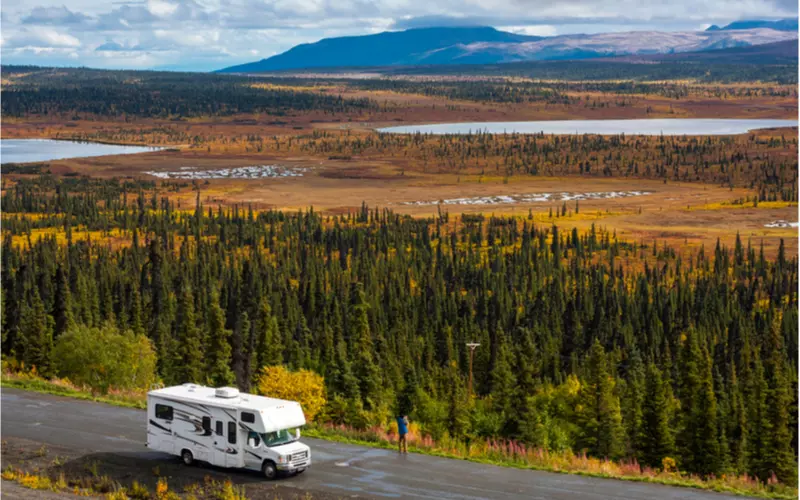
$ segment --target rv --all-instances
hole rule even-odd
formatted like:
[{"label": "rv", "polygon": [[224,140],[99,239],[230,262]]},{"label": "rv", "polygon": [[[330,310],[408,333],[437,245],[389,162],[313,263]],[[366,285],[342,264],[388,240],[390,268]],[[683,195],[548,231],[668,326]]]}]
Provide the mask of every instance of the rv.
[{"label": "rv", "polygon": [[299,441],[300,429],[306,422],[300,403],[241,393],[234,387],[215,388],[192,384],[150,390],[147,397],[147,445],[150,449],[180,456],[187,466],[200,460],[220,467],[243,468],[260,471],[270,480],[280,472],[301,473],[311,465],[310,448]]}]

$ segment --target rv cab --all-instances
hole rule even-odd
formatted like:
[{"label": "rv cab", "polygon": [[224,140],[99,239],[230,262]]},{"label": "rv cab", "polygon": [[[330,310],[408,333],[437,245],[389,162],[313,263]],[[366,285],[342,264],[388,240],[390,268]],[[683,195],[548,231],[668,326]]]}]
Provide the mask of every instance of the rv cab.
[{"label": "rv cab", "polygon": [[260,471],[268,478],[273,478],[280,472],[301,473],[311,466],[310,447],[300,442],[300,429],[306,422],[301,406],[297,402],[241,393],[234,387],[213,388],[192,384],[150,390],[148,400],[147,446],[154,450],[180,456],[188,466],[198,459],[217,466],[243,468]]}]

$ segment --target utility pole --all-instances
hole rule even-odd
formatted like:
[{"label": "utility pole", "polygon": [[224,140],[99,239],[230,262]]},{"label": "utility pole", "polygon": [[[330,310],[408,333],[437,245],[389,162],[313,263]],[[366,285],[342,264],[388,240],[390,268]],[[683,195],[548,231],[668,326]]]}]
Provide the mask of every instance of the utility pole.
[{"label": "utility pole", "polygon": [[469,362],[469,374],[468,395],[468,399],[472,397],[473,375],[473,362],[474,352],[477,347],[480,346],[480,343],[476,343],[472,342],[465,345],[470,349]]}]

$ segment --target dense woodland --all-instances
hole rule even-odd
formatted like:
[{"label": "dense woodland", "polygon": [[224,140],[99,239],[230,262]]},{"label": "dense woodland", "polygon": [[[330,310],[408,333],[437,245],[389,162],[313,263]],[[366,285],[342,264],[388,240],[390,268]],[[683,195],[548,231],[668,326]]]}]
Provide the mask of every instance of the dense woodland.
[{"label": "dense woodland", "polygon": [[[250,389],[261,366],[282,364],[323,374],[329,398],[321,418],[363,427],[406,412],[429,434],[465,440],[488,436],[512,437],[544,448],[583,450],[594,456],[634,459],[658,468],[668,456],[683,470],[705,475],[744,472],[793,484],[797,478],[798,261],[780,250],[774,259],[766,258],[756,242],[738,240],[733,248],[708,248],[687,261],[659,242],[624,242],[598,227],[584,233],[535,224],[530,219],[468,216],[455,220],[447,215],[421,220],[365,207],[353,214],[326,217],[312,212],[255,212],[245,208],[179,210],[162,195],[170,186],[42,176],[7,185],[3,197],[2,353],[53,375],[53,344],[76,328],[99,325],[150,340],[157,354],[157,371],[165,383],[197,382]],[[476,341],[474,399],[467,394],[468,341]],[[72,232],[89,229],[99,236],[89,241],[72,239]],[[31,227],[48,228],[52,234],[33,239]]]},{"label": "dense woodland", "polygon": [[476,65],[446,65],[390,68],[380,68],[381,72],[388,75],[473,75],[519,77],[547,80],[620,80],[651,81],[692,80],[717,83],[755,82],[758,81],[785,84],[796,84],[798,75],[797,52],[793,56],[783,57],[755,56],[747,63],[728,63],[716,61],[669,61],[647,62],[640,64],[626,62],[585,60],[581,61],[539,61]]},{"label": "dense woodland", "polygon": [[221,116],[242,113],[261,113],[280,116],[290,111],[307,111],[316,110],[326,113],[341,113],[366,110],[376,107],[376,103],[367,99],[345,99],[340,96],[283,88],[254,88],[255,79],[235,76],[193,73],[189,75],[181,73],[134,71],[109,71],[82,69],[3,66],[3,77],[14,83],[2,85],[2,113],[7,116],[63,115],[72,116],[83,114],[117,117],[174,118],[202,116]]},{"label": "dense woodland", "polygon": [[[505,76],[482,75],[451,78],[447,76],[390,75],[376,79],[344,79],[331,75],[323,78],[291,77],[250,77],[231,75],[137,71],[111,71],[84,69],[3,66],[3,72],[7,81],[2,90],[2,112],[8,116],[19,117],[40,116],[138,118],[178,119],[189,117],[261,113],[277,117],[299,112],[319,111],[325,114],[353,114],[396,110],[397,106],[365,98],[344,98],[340,93],[346,89],[399,92],[486,103],[536,103],[595,109],[632,106],[647,96],[661,96],[675,100],[688,99],[705,100],[745,99],[760,97],[797,98],[796,82],[751,83],[771,81],[763,77],[747,79],[740,85],[711,85],[701,78],[698,84],[672,78],[633,78],[625,71],[602,78],[589,78],[579,73],[562,81],[553,80],[549,73],[536,80],[510,80]],[[626,64],[622,67],[660,66]]]},{"label": "dense woodland", "polygon": [[[631,80],[591,81],[508,81],[504,79],[471,79],[465,76],[459,79],[438,81],[429,78],[417,79],[406,77],[386,77],[388,78],[348,81],[347,86],[369,90],[387,90],[396,92],[444,97],[448,99],[503,103],[543,103],[587,107],[630,106],[633,101],[631,96],[659,95],[677,100],[690,97],[720,99],[757,97],[761,96],[797,98],[797,87],[780,85],[769,86],[744,84],[737,86],[690,85],[685,82],[642,82]],[[621,97],[611,101],[601,98],[600,93]]]}]

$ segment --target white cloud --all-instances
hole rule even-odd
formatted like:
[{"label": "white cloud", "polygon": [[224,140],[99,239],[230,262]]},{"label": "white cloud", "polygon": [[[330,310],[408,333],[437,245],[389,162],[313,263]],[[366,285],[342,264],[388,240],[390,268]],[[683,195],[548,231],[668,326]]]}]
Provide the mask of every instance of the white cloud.
[{"label": "white cloud", "polygon": [[797,0],[674,0],[670,2],[643,2],[639,0],[562,0],[556,3],[543,0],[440,0],[435,2],[418,0],[120,0],[109,2],[89,0],[7,0],[2,7],[2,55],[6,63],[51,64],[81,64],[108,67],[180,66],[184,68],[212,69],[249,61],[284,51],[299,43],[313,42],[326,37],[374,33],[385,30],[436,25],[490,25],[521,34],[544,36],[578,32],[623,31],[647,29],[671,30],[696,30],[711,24],[723,25],[738,19],[792,17],[797,15]]},{"label": "white cloud", "polygon": [[554,36],[558,34],[558,30],[555,26],[549,25],[534,25],[530,26],[499,26],[498,29],[518,34],[532,36]]},{"label": "white cloud", "polygon": [[159,0],[148,0],[147,4],[147,8],[150,12],[156,16],[161,17],[167,17],[174,13],[178,9],[179,5]]},{"label": "white cloud", "polygon": [[30,48],[47,49],[70,48],[76,48],[81,46],[81,41],[76,37],[66,33],[62,33],[53,28],[42,26],[35,26],[33,27],[26,27],[12,34],[8,37],[3,39],[3,48]]}]

